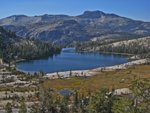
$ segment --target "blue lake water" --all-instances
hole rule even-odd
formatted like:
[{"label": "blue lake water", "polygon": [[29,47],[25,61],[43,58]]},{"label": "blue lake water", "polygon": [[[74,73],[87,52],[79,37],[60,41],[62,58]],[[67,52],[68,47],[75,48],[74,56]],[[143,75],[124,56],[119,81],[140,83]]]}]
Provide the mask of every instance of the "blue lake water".
[{"label": "blue lake water", "polygon": [[20,70],[27,72],[32,72],[30,73],[36,72],[43,71],[46,73],[58,72],[62,71],[79,70],[83,70],[96,68],[100,67],[111,66],[119,64],[126,63],[127,61],[127,57],[122,55],[109,54],[99,53],[87,53],[89,52],[79,53],[75,52],[74,48],[66,48],[62,49],[61,53],[57,55],[52,56],[46,59],[33,60],[21,62],[17,63],[17,69]]}]

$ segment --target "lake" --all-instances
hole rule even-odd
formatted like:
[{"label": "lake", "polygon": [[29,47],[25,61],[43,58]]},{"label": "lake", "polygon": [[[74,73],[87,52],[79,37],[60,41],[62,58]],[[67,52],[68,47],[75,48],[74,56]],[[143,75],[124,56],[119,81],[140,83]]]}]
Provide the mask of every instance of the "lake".
[{"label": "lake", "polygon": [[127,57],[123,55],[110,54],[98,53],[87,52],[79,53],[75,52],[75,49],[73,48],[63,48],[60,54],[51,56],[49,58],[45,59],[32,60],[26,61],[21,62],[17,63],[17,69],[22,71],[27,72],[33,73],[36,72],[43,71],[46,73],[50,73],[64,71],[77,70],[81,70],[92,69],[100,67],[111,66],[120,64],[128,62],[127,61]]}]

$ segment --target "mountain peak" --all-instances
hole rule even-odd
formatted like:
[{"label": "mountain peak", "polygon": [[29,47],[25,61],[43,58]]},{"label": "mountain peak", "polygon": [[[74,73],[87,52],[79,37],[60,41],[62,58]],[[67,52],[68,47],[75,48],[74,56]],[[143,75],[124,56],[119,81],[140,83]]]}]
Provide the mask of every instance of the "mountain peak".
[{"label": "mountain peak", "polygon": [[27,17],[26,15],[14,15],[7,17],[10,18],[14,18],[15,17],[16,18]]},{"label": "mountain peak", "polygon": [[105,15],[105,13],[101,11],[95,10],[97,11],[86,11],[81,15],[79,15],[79,17],[86,18],[99,18],[104,15]]},{"label": "mountain peak", "polygon": [[138,35],[143,35],[147,36],[150,35],[150,22],[146,22],[138,21],[127,18],[117,15],[109,13],[105,13],[100,11],[86,11],[82,14],[77,16],[58,15],[46,15],[48,14],[37,16],[30,16],[26,18],[24,16],[20,16],[15,18],[8,18],[0,19],[0,26],[3,26],[5,29],[10,30],[14,32],[19,36],[24,37],[29,37],[45,41],[50,41],[61,44],[65,45],[76,42],[83,41],[87,41],[95,37],[100,37],[103,35],[107,34],[109,35],[113,34],[126,33],[122,35],[123,37],[127,34]]}]

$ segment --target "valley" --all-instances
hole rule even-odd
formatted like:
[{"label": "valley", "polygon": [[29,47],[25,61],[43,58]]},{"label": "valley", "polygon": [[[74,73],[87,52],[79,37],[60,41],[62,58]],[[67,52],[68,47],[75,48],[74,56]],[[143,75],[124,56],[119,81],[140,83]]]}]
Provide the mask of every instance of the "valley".
[{"label": "valley", "polygon": [[135,20],[110,13],[106,13],[96,10],[98,11],[85,11],[83,14],[75,16],[63,15],[64,14],[56,15],[52,15],[46,14],[38,16],[15,15],[0,19],[0,97],[0,113],[78,113],[149,113],[150,109],[149,97],[150,93],[150,22],[147,22]]}]

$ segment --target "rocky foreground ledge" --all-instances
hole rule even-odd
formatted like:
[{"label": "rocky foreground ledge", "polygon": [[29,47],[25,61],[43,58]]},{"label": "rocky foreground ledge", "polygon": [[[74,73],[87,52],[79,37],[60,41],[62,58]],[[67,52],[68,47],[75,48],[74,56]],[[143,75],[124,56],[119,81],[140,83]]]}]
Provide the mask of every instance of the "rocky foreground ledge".
[{"label": "rocky foreground ledge", "polygon": [[95,69],[89,70],[85,70],[69,71],[62,72],[52,73],[47,73],[45,77],[46,78],[50,79],[67,78],[78,76],[91,76],[95,75],[99,72],[106,71],[113,71],[118,70],[125,69],[135,66],[135,65],[146,64],[150,63],[150,60],[148,59],[139,59],[141,60],[137,60],[122,64],[113,66],[104,67],[100,67]]}]

